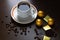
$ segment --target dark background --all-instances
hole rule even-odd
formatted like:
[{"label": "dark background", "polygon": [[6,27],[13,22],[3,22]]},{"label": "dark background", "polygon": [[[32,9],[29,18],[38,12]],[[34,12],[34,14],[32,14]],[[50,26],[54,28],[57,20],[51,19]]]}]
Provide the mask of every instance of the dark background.
[{"label": "dark background", "polygon": [[[11,18],[10,13],[11,13],[11,9],[16,3],[18,3],[20,0],[0,0],[0,40],[37,40],[37,39],[34,39],[35,36],[37,36],[36,33],[34,31],[35,28],[36,28],[35,22],[31,23],[31,24],[28,24],[26,28],[28,29],[26,31],[27,34],[24,35],[24,31],[22,36],[21,30],[24,30],[25,29],[25,27],[22,27],[22,25],[18,25],[18,24],[16,24],[16,22],[13,21]],[[33,5],[35,5],[36,8],[37,8],[37,10],[43,10],[45,13],[52,17],[52,18],[54,18],[54,21],[55,21],[55,25],[53,26],[53,30],[57,33],[57,37],[54,38],[54,37],[52,37],[52,40],[60,40],[60,9],[59,9],[60,7],[59,6],[60,6],[60,2],[57,0],[55,1],[55,0],[53,1],[53,0],[29,0],[29,2],[31,2]],[[40,35],[40,37],[46,33],[42,29],[37,29],[39,33],[41,33],[41,34],[39,34]],[[18,31],[17,33],[15,31],[12,31],[13,29],[17,29]],[[11,25],[8,28],[6,28],[7,24]],[[13,29],[11,29],[11,26],[15,26],[16,25],[16,27],[13,28]],[[24,26],[26,26],[25,24]],[[28,32],[30,32],[29,34]],[[11,23],[11,22],[13,22]],[[21,28],[19,29],[19,28]],[[20,29],[22,29],[20,30]],[[38,37],[39,37],[39,36]]]}]

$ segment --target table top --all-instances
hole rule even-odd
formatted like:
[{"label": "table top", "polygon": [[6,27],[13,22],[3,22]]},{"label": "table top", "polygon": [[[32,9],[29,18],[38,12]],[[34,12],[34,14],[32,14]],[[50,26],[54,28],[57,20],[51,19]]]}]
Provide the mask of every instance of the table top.
[{"label": "table top", "polygon": [[[17,3],[21,1],[22,0],[1,0],[0,3],[0,40],[42,40],[44,35],[49,35],[47,34],[45,33],[49,31],[45,31],[41,28],[37,28],[36,24],[35,26],[35,21],[29,24],[23,25],[24,24],[19,24],[17,23],[12,19],[10,13],[11,15],[11,10],[13,6],[17,4]],[[46,13],[45,14],[50,16],[54,19],[55,23],[52,27],[53,32],[52,30],[52,32],[50,31],[48,32],[52,35],[50,35],[51,36],[51,40],[59,40],[60,38],[60,28],[59,25],[60,27],[59,23],[60,25],[59,20],[60,22],[59,16],[60,18],[59,11],[58,12],[59,8],[57,4],[59,4],[59,2],[57,1],[53,1],[49,0],[51,1],[47,0],[42,1],[44,0],[27,0],[36,7],[38,11],[41,10],[42,10]],[[54,34],[53,36],[52,33],[57,33],[56,34],[56,37]],[[44,21],[44,25],[47,24],[47,22],[46,24],[44,20],[43,23]],[[41,17],[41,19],[42,19],[42,18]]]}]

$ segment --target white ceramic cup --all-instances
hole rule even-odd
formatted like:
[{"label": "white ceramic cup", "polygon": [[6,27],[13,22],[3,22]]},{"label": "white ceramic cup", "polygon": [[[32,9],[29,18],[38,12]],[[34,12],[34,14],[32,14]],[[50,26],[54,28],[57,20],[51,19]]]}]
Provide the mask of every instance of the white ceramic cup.
[{"label": "white ceramic cup", "polygon": [[[27,17],[29,17],[29,15],[31,15],[31,11],[30,10],[31,10],[30,4],[27,2],[24,1],[23,2],[18,3],[18,5],[17,5],[17,13],[19,17],[22,18],[22,20],[25,20]],[[29,7],[29,8],[26,8]],[[20,6],[21,6],[21,7]],[[24,6],[24,7],[23,7]],[[26,6],[26,7],[25,6]],[[20,8],[19,7],[20,7]]]},{"label": "white ceramic cup", "polygon": [[[15,19],[16,17],[15,21],[22,24],[27,24],[32,22],[36,19],[37,15],[37,10],[31,3],[24,1],[20,2],[17,4],[17,6],[15,10],[18,10],[15,12],[13,12],[14,14]],[[13,17],[12,16],[12,18],[13,18]]]}]

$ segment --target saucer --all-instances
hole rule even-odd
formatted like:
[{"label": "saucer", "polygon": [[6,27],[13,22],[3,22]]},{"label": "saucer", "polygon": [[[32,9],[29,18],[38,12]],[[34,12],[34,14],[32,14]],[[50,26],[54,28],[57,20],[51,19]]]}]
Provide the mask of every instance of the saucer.
[{"label": "saucer", "polygon": [[25,21],[21,21],[21,18],[19,21],[17,18],[17,14],[18,16],[17,11],[17,5],[13,6],[11,11],[11,15],[12,19],[18,23],[23,24],[27,24],[32,22],[36,19],[37,15],[37,11],[36,7],[31,4],[30,3],[31,7],[32,18]]}]

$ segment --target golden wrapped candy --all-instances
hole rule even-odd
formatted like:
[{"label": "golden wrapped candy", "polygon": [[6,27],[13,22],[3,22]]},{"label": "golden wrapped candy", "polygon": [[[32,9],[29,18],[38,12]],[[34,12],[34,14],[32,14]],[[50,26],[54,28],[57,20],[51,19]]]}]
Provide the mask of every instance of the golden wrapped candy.
[{"label": "golden wrapped candy", "polygon": [[46,31],[51,29],[52,28],[48,25],[47,25],[42,28]]},{"label": "golden wrapped candy", "polygon": [[52,18],[49,18],[48,20],[48,24],[50,25],[54,25],[52,24],[54,23]]},{"label": "golden wrapped candy", "polygon": [[48,24],[48,19],[51,18],[48,14],[44,19]]},{"label": "golden wrapped candy", "polygon": [[43,11],[39,11],[38,14],[39,17],[43,17],[44,16],[44,12]]},{"label": "golden wrapped candy", "polygon": [[42,20],[41,19],[37,19],[36,22],[36,23],[37,26],[41,26],[42,24]]},{"label": "golden wrapped candy", "polygon": [[44,34],[43,40],[51,40],[51,37],[45,36]]},{"label": "golden wrapped candy", "polygon": [[49,25],[53,25],[53,23],[54,23],[52,18],[51,17],[47,15],[44,19]]}]

